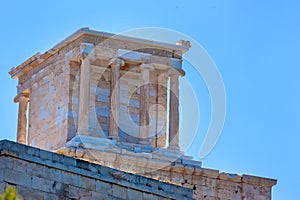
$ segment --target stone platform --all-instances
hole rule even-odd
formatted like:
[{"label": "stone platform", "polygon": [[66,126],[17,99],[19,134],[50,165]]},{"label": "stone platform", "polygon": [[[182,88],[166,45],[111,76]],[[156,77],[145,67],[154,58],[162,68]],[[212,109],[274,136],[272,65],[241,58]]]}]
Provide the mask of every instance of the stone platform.
[{"label": "stone platform", "polygon": [[45,200],[74,200],[78,199],[85,200],[99,200],[104,199],[108,200],[133,199],[151,200],[170,199],[192,199],[193,193],[192,189],[187,188],[159,181],[139,175],[133,174],[77,159],[47,151],[5,140],[0,141],[0,142],[0,193],[2,193],[7,186],[11,186],[16,187],[17,191],[24,199]]},{"label": "stone platform", "polygon": [[[169,166],[153,171],[145,171],[143,175],[129,173],[130,169],[126,170],[122,163],[127,163],[134,156],[124,155],[120,153],[104,152],[98,151],[100,158],[107,157],[106,161],[97,159],[88,152],[92,151],[83,147],[77,148],[65,148],[65,153],[68,153],[71,157],[39,149],[9,141],[4,140],[0,142],[0,192],[2,192],[6,186],[11,185],[15,186],[21,195],[26,199],[118,199],[211,199],[218,199],[223,200],[227,199],[244,200],[267,200],[271,199],[271,190],[277,180],[247,175],[241,175],[221,173],[217,170],[202,168],[196,165],[185,165],[182,163],[174,162]],[[123,170],[113,169],[107,166],[110,164],[115,167]],[[151,160],[145,165],[150,167]]]},{"label": "stone platform", "polygon": [[67,147],[57,150],[57,153],[94,163],[120,170],[126,172],[137,174],[167,183],[185,187],[193,190],[193,198],[198,199],[213,199],[217,197],[221,199],[254,199],[271,199],[271,188],[276,184],[276,180],[248,175],[240,175],[221,172],[213,169],[202,168],[201,162],[193,160],[191,156],[185,156],[183,152],[136,144],[117,142],[102,138],[94,139],[84,136],[67,143]]},{"label": "stone platform", "polygon": [[81,135],[74,138],[66,144],[66,147],[60,148],[55,152],[65,155],[85,160],[132,173],[145,175],[162,169],[170,171],[174,170],[177,171],[182,171],[186,168],[187,169],[201,168],[201,162],[199,161],[193,160],[193,157],[184,155],[185,152],[163,148],[156,148],[149,145],[144,145],[132,143],[120,142],[104,138],[99,138]]}]

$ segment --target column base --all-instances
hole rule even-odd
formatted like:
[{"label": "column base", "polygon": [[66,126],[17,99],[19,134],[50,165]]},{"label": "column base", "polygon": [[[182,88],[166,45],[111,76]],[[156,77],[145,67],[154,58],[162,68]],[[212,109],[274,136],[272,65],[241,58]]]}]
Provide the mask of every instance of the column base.
[{"label": "column base", "polygon": [[118,136],[108,136],[108,139],[116,141],[120,141],[120,137]]},{"label": "column base", "polygon": [[27,143],[25,140],[17,138],[17,143],[23,144],[26,145]]},{"label": "column base", "polygon": [[87,130],[83,131],[77,131],[77,132],[75,137],[80,135],[80,136],[84,135],[85,136],[89,136],[90,134],[91,133]]},{"label": "column base", "polygon": [[116,147],[116,142],[117,141],[106,138],[101,138],[85,135],[77,135],[68,142],[66,143],[66,147],[84,148],[98,150],[102,151],[108,148],[113,147],[111,148]]},{"label": "column base", "polygon": [[144,145],[151,145],[151,141],[150,143],[149,139],[139,139],[138,143]]},{"label": "column base", "polygon": [[171,150],[180,151],[180,146],[176,145],[169,145],[171,146],[167,147],[167,149]]}]

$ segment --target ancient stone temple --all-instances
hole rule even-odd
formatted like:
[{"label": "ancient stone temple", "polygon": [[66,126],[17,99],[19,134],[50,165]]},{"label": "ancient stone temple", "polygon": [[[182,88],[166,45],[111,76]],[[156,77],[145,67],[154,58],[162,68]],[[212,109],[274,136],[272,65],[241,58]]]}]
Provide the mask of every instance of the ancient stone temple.
[{"label": "ancient stone temple", "polygon": [[71,35],[48,51],[42,54],[36,54],[9,72],[12,77],[18,79],[17,94],[14,101],[19,104],[17,132],[17,143],[6,141],[0,141],[0,190],[9,185],[14,185],[25,199],[248,199],[271,199],[271,190],[276,180],[253,176],[221,173],[217,170],[202,168],[201,163],[186,155],[180,150],[179,131],[179,79],[186,74],[182,68],[182,55],[190,49],[190,42],[181,40],[174,44],[170,44],[123,36],[83,28]]}]

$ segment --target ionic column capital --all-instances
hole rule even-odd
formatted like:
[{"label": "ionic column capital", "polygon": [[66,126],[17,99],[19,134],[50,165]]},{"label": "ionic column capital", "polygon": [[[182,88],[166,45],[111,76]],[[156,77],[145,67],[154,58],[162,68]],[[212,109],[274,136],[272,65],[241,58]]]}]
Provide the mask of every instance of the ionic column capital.
[{"label": "ionic column capital", "polygon": [[89,60],[93,60],[95,59],[94,50],[94,45],[90,43],[82,43],[79,48],[78,57],[81,62],[82,62],[87,59]]},{"label": "ionic column capital", "polygon": [[109,62],[109,66],[114,67],[120,67],[125,65],[125,61],[123,59],[119,58],[112,58]]},{"label": "ionic column capital", "polygon": [[26,92],[27,93],[21,93],[17,95],[14,99],[14,102],[17,103],[22,101],[23,102],[29,102],[29,100],[30,94]]},{"label": "ionic column capital", "polygon": [[155,69],[153,64],[147,64],[143,63],[140,65],[140,69],[143,70],[153,71]]},{"label": "ionic column capital", "polygon": [[185,71],[181,69],[170,68],[167,72],[168,76],[171,76],[169,77],[174,76],[185,76]]}]

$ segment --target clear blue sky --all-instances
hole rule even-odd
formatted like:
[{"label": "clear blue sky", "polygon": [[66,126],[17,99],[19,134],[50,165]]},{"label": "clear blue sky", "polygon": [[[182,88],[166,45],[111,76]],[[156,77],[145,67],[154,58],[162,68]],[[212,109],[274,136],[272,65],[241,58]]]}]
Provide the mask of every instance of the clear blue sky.
[{"label": "clear blue sky", "polygon": [[[225,85],[227,100],[227,113],[223,132],[217,144],[211,153],[202,160],[204,167],[213,168],[228,172],[250,174],[278,179],[278,184],[273,190],[273,200],[297,199],[300,175],[298,171],[300,167],[299,151],[300,131],[300,21],[300,4],[298,0],[274,1],[269,0],[263,1],[214,0],[206,1],[200,0],[147,1],[76,1],[2,1],[0,9],[0,39],[1,43],[0,54],[0,89],[1,93],[0,104],[0,123],[1,127],[0,139],[7,138],[11,140],[15,140],[17,114],[17,105],[12,102],[16,92],[16,81],[11,79],[7,72],[37,52],[44,52],[73,32],[81,27],[90,27],[94,29],[117,33],[135,28],[150,27],[160,27],[172,29],[188,35],[201,44],[208,52],[218,67]],[[202,136],[197,136],[188,153],[197,157]],[[200,129],[207,126],[205,118],[200,123]],[[207,112],[206,105],[204,100],[201,104],[203,112]],[[204,83],[199,78],[199,85]]]}]

